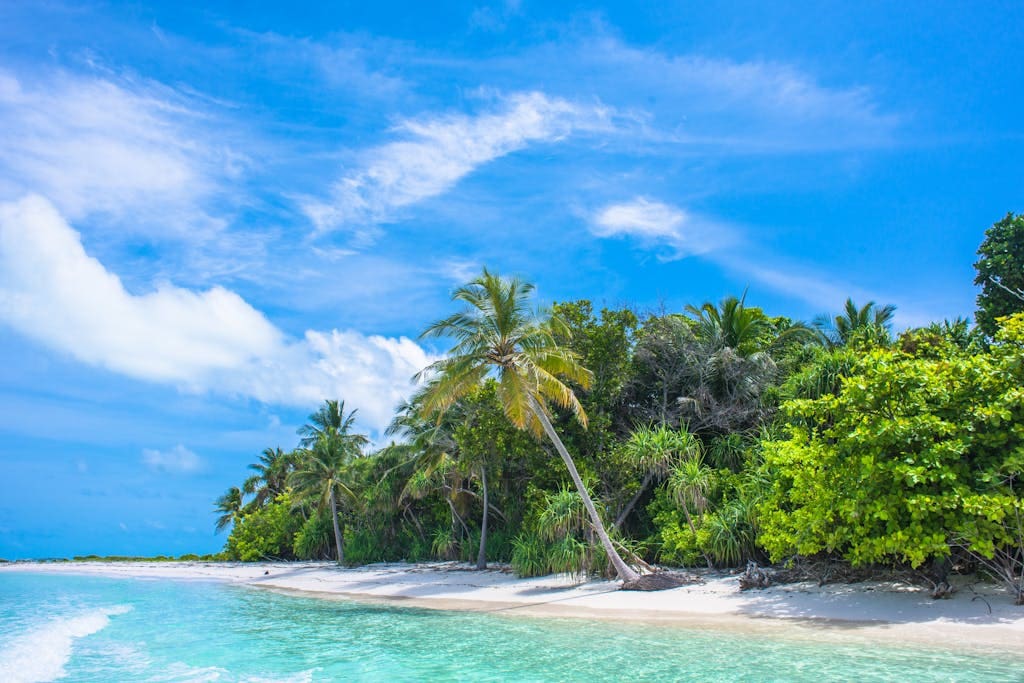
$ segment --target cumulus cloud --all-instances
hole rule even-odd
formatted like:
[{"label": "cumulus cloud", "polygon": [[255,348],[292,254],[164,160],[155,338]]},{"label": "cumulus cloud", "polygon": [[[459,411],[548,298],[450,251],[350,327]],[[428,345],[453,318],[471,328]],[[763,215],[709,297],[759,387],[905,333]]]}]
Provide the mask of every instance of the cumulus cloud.
[{"label": "cumulus cloud", "polygon": [[558,140],[579,129],[606,126],[607,112],[599,108],[582,108],[562,99],[549,97],[538,92],[508,95],[495,110],[475,116],[456,114],[405,120],[395,130],[403,139],[371,149],[364,153],[359,167],[336,182],[327,201],[307,201],[303,208],[320,232],[345,227],[364,241],[372,240],[374,224],[389,221],[398,209],[444,193],[481,165],[526,147],[532,143]]},{"label": "cumulus cloud", "polygon": [[726,225],[697,217],[679,208],[641,196],[625,202],[609,204],[596,211],[591,218],[590,232],[600,238],[624,237],[635,238],[642,246],[650,248],[667,247],[668,251],[658,256],[663,260],[672,260],[682,258],[688,255],[705,253],[725,245],[734,239],[733,231]]},{"label": "cumulus cloud", "polygon": [[[216,189],[218,178],[237,174],[241,158],[222,146],[210,143],[211,136],[202,133],[210,124],[179,93],[153,82],[127,79],[113,80],[58,72],[37,74],[30,80],[0,69],[0,176],[0,198],[11,199],[30,191],[42,193],[53,201],[64,214],[75,220],[94,213],[137,216],[143,212],[164,230],[181,230],[176,224],[206,220],[206,228],[217,224],[199,211],[198,203]],[[160,219],[169,204],[175,206],[175,223]]]},{"label": "cumulus cloud", "polygon": [[220,287],[198,292],[165,283],[146,293],[130,293],[118,277],[85,252],[79,236],[50,202],[35,195],[0,205],[0,321],[51,348],[89,364],[139,379],[172,384],[193,392],[214,392],[250,397],[263,402],[310,407],[327,398],[343,398],[359,409],[364,424],[378,430],[387,424],[397,403],[411,391],[410,377],[434,359],[410,339],[365,335],[355,331],[307,331],[301,339],[290,338],[239,296]]},{"label": "cumulus cloud", "polygon": [[183,474],[197,472],[203,468],[204,462],[198,455],[181,444],[179,444],[169,450],[163,451],[152,449],[143,449],[142,460],[147,467],[156,471]]}]

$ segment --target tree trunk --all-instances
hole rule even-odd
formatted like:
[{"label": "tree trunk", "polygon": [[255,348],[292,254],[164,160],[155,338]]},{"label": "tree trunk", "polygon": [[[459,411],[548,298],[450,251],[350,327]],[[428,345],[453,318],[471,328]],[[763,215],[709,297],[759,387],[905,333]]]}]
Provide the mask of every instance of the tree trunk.
[{"label": "tree trunk", "polygon": [[654,477],[654,473],[648,472],[645,476],[638,491],[619,514],[614,523],[615,528],[620,529],[628,516],[647,489]]},{"label": "tree trunk", "polygon": [[329,499],[331,511],[337,554],[337,563],[340,567],[344,562],[343,540],[340,527],[334,490],[332,485],[329,491]]},{"label": "tree trunk", "polygon": [[482,492],[483,510],[481,522],[481,531],[479,548],[476,566],[476,570],[483,570],[487,568],[486,555],[486,546],[488,526],[488,516],[489,504],[486,474],[486,466],[482,465],[480,471]]},{"label": "tree trunk", "polygon": [[573,481],[582,499],[601,542],[620,579],[627,583],[638,580],[641,576],[627,565],[614,548],[603,523],[570,455],[561,441],[543,410],[536,399],[532,399],[533,408],[544,429],[545,433],[555,446],[568,470]]}]

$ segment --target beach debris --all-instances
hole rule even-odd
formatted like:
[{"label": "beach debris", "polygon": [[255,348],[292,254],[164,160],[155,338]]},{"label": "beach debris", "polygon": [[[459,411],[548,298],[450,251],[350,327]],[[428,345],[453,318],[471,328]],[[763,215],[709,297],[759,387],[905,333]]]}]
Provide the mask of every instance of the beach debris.
[{"label": "beach debris", "polygon": [[947,581],[943,580],[935,583],[931,593],[931,599],[948,599],[956,592],[956,588]]},{"label": "beach debris", "polygon": [[701,583],[701,579],[692,575],[666,572],[653,573],[641,575],[637,578],[623,583],[621,589],[629,591],[654,591],[667,590],[695,583]]},{"label": "beach debris", "polygon": [[766,588],[772,585],[772,576],[770,570],[760,567],[755,561],[748,561],[745,571],[738,576],[739,585],[741,591],[757,588],[758,589]]}]

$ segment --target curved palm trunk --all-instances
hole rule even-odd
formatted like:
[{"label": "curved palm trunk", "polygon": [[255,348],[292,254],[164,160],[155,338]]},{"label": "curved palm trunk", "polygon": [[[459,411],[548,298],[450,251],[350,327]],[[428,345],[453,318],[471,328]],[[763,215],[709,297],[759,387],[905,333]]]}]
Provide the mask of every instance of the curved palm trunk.
[{"label": "curved palm trunk", "polygon": [[344,562],[343,539],[340,527],[334,490],[332,485],[329,492],[329,497],[337,554],[337,564],[341,566]]},{"label": "curved palm trunk", "polygon": [[555,446],[568,470],[573,481],[584,503],[595,529],[609,559],[615,568],[619,578],[626,582],[634,581],[640,578],[639,574],[627,565],[615,549],[602,521],[570,455],[545,414],[534,399],[533,404],[534,410],[543,427],[544,431]]},{"label": "curved palm trunk", "polygon": [[488,526],[488,515],[489,505],[486,472],[486,467],[482,465],[480,471],[481,475],[481,479],[483,510],[481,524],[481,531],[479,548],[476,566],[476,570],[483,570],[487,568],[486,555],[486,546]]}]

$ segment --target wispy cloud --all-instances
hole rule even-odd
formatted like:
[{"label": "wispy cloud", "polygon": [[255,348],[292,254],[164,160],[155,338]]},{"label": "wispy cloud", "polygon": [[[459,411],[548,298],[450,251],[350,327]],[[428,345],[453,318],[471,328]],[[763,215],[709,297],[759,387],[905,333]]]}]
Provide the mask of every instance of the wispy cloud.
[{"label": "wispy cloud", "polygon": [[[894,303],[893,299],[851,284],[834,275],[815,271],[804,266],[777,259],[755,259],[748,256],[754,247],[733,227],[708,219],[696,220],[684,209],[643,197],[637,197],[630,201],[607,205],[594,213],[590,222],[590,232],[599,238],[632,238],[643,248],[650,250],[669,250],[658,255],[660,260],[669,261],[692,255],[697,255],[740,277],[814,307],[820,312],[837,310],[849,296],[862,304],[872,300],[881,303]],[[943,317],[911,304],[898,306],[897,325],[907,327],[922,325]]]},{"label": "wispy cloud", "polygon": [[590,232],[598,237],[605,238],[619,237],[633,238],[644,248],[669,247],[668,251],[658,255],[663,260],[675,260],[689,255],[706,253],[726,245],[736,238],[729,226],[702,218],[677,207],[641,196],[625,202],[609,204],[596,211],[590,219]]},{"label": "wispy cloud", "polygon": [[553,91],[570,98],[597,96],[616,109],[637,111],[643,124],[631,133],[643,133],[635,142],[657,143],[644,148],[645,153],[678,153],[677,144],[723,153],[784,153],[874,147],[892,144],[904,118],[899,112],[887,111],[872,87],[857,83],[827,83],[811,71],[789,62],[761,58],[732,59],[696,52],[680,52],[660,47],[630,44],[611,34],[606,27],[590,27],[584,32],[571,33],[561,39],[510,55],[463,66],[464,70],[490,74],[499,73],[515,85],[542,72]]},{"label": "wispy cloud", "polygon": [[0,321],[56,350],[82,361],[139,379],[172,384],[188,391],[247,396],[261,401],[308,407],[331,397],[345,398],[360,409],[365,424],[379,430],[390,420],[395,405],[411,390],[411,377],[433,359],[414,341],[341,330],[307,331],[301,339],[290,338],[234,292],[218,287],[200,292],[165,284],[146,294],[128,293],[118,277],[84,251],[78,234],[49,202],[37,196],[0,205]]},{"label": "wispy cloud", "polygon": [[480,115],[450,114],[403,120],[394,131],[402,139],[365,151],[358,169],[344,175],[334,186],[328,199],[306,201],[303,208],[320,232],[343,228],[364,244],[376,237],[378,224],[393,220],[400,209],[446,192],[478,167],[537,142],[552,142],[583,128],[607,127],[608,111],[600,107],[581,107],[561,98],[551,98],[537,91],[500,97],[497,107]]},{"label": "wispy cloud", "polygon": [[183,474],[194,473],[204,468],[204,461],[195,453],[180,443],[169,450],[163,451],[152,449],[144,449],[142,453],[142,461],[147,467],[156,471]]},{"label": "wispy cloud", "polygon": [[[247,161],[225,146],[214,143],[202,132],[211,126],[201,113],[191,109],[187,98],[157,83],[127,78],[113,80],[64,72],[39,73],[28,79],[0,69],[0,158],[0,198],[10,199],[26,192],[39,192],[52,199],[72,220],[95,214],[133,217],[128,229],[157,228],[162,231],[201,227],[208,230],[218,224],[203,213],[200,204],[215,191],[221,179],[236,177]],[[176,207],[168,217],[168,206]]]}]

